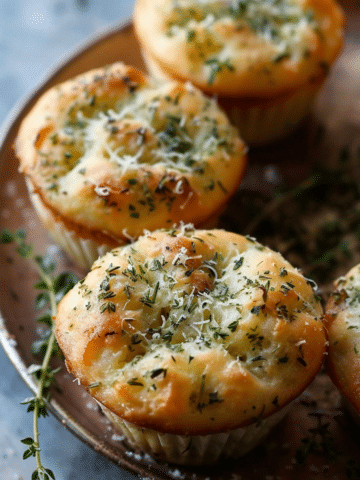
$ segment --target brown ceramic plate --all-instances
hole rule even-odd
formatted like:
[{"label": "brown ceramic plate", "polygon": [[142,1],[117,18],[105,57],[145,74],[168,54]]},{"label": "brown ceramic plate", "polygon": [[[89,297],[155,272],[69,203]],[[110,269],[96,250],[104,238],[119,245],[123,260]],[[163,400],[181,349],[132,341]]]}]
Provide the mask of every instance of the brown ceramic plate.
[{"label": "brown ceramic plate", "polygon": [[[308,390],[295,402],[289,415],[265,444],[239,461],[224,461],[215,467],[192,469],[157,463],[149,458],[128,449],[100,412],[94,401],[64,370],[57,376],[62,392],[54,392],[50,405],[51,412],[78,437],[121,467],[141,477],[152,479],[231,480],[270,480],[305,479],[310,480],[359,478],[355,470],[360,448],[348,417],[341,407],[340,396],[324,373],[320,374]],[[250,164],[242,192],[272,195],[274,169],[293,184],[308,175],[312,157],[321,155],[326,160],[346,144],[355,147],[360,138],[359,128],[360,108],[360,85],[358,78],[360,63],[358,55],[360,40],[357,33],[360,23],[360,3],[350,0],[343,2],[349,21],[347,34],[348,42],[317,103],[313,117],[291,138],[277,145],[250,153]],[[128,22],[99,35],[78,49],[47,77],[34,93],[17,107],[1,130],[0,161],[0,230],[24,227],[39,254],[50,250],[56,258],[60,271],[74,268],[52,242],[39,222],[29,202],[23,178],[17,171],[17,163],[12,147],[20,122],[39,96],[49,87],[87,70],[119,60],[143,68],[140,52],[134,36],[132,24]],[[34,391],[35,385],[26,368],[35,361],[31,353],[31,343],[37,338],[39,326],[35,324],[36,313],[33,306],[36,293],[33,287],[37,277],[9,246],[0,246],[0,340],[10,359],[28,386]],[[223,218],[223,225],[229,229],[242,231],[238,204],[242,195],[241,191],[233,200]],[[312,141],[320,123],[323,133],[321,143],[311,150]]]}]

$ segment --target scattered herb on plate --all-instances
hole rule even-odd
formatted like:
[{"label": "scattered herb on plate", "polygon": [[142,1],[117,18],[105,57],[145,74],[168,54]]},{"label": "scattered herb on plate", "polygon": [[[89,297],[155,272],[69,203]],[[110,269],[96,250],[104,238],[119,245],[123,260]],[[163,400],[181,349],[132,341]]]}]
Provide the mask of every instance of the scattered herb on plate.
[{"label": "scattered herb on plate", "polygon": [[[245,233],[256,237],[258,241],[283,254],[288,261],[301,269],[305,276],[314,280],[321,288],[322,293],[326,293],[334,280],[360,261],[360,161],[357,153],[353,153],[347,148],[342,148],[335,166],[314,165],[310,176],[295,186],[290,187],[284,183],[278,187],[273,198],[252,192],[239,191],[234,201],[233,212],[227,213],[223,220],[223,227],[239,233]],[[239,217],[240,210],[244,213]]]},{"label": "scattered herb on plate", "polygon": [[297,449],[295,455],[295,459],[298,464],[304,464],[310,454],[323,454],[329,462],[335,462],[338,458],[340,454],[334,443],[334,439],[329,430],[330,422],[328,421],[324,422],[324,414],[317,412],[309,413],[309,415],[317,419],[317,426],[308,429],[309,435],[301,440],[301,444]]}]

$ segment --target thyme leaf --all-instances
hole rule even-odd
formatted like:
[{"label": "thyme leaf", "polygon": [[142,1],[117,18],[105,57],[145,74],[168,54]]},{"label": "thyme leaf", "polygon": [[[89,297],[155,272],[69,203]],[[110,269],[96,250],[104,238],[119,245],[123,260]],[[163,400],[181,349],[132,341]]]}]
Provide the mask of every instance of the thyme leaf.
[{"label": "thyme leaf", "polygon": [[79,281],[73,273],[63,273],[54,277],[56,266],[52,259],[46,255],[36,255],[32,244],[26,242],[26,231],[18,230],[14,233],[8,230],[3,230],[0,234],[0,243],[7,244],[15,244],[16,250],[21,257],[31,262],[39,274],[41,280],[34,287],[43,291],[36,296],[35,305],[39,310],[47,309],[36,321],[48,325],[49,329],[37,340],[32,344],[32,354],[42,356],[42,363],[31,365],[28,369],[28,373],[34,376],[36,383],[36,394],[20,403],[27,405],[27,412],[33,412],[33,437],[26,437],[20,441],[28,447],[23,454],[23,460],[34,456],[36,460],[36,468],[31,476],[31,480],[56,480],[53,472],[43,466],[40,454],[39,434],[38,421],[40,417],[46,417],[48,413],[47,405],[51,397],[51,387],[57,386],[55,376],[61,368],[51,369],[50,362],[54,355],[62,355],[56,341],[52,319],[56,314],[58,301]]}]

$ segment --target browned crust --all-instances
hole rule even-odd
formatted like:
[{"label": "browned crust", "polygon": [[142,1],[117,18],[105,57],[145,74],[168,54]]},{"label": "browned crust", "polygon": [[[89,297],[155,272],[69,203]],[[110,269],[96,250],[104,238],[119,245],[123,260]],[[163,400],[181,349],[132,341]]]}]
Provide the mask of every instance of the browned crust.
[{"label": "browned crust", "polygon": [[[219,99],[219,103],[226,112],[234,103],[234,99],[239,108],[244,110],[258,107],[269,108],[280,103],[285,102],[298,93],[300,87],[294,88],[284,88],[277,91],[268,93],[262,92],[257,95],[249,96],[241,92],[233,93],[231,91],[219,92],[216,86],[206,84],[196,81],[196,79],[191,79],[192,83],[208,95],[217,95]],[[169,80],[175,80],[181,82],[190,81],[187,77],[172,69],[162,60],[154,57],[147,48],[143,48],[143,54],[145,59],[149,60],[155,66],[162,78]],[[316,75],[310,77],[307,82],[301,87],[308,89],[312,88],[316,90],[323,84],[327,76],[327,72],[322,71]],[[136,23],[135,30],[136,32]]]},{"label": "browned crust", "polygon": [[[313,380],[323,362],[325,347],[325,334],[320,318],[322,313],[321,308],[315,301],[309,285],[277,253],[268,254],[266,249],[266,256],[254,257],[254,264],[262,262],[264,271],[270,269],[275,278],[284,264],[289,273],[288,281],[293,282],[297,293],[277,290],[268,292],[263,309],[266,318],[275,315],[275,342],[286,345],[285,349],[293,359],[283,381],[278,378],[280,365],[276,363],[270,365],[270,375],[274,375],[273,381],[264,383],[246,369],[239,369],[233,362],[233,357],[221,349],[206,349],[199,353],[189,362],[188,357],[180,352],[165,353],[162,360],[146,356],[146,364],[140,367],[132,366],[128,377],[138,379],[138,367],[147,379],[143,369],[151,371],[157,368],[165,368],[167,373],[156,380],[156,397],[132,383],[127,382],[127,377],[116,376],[117,381],[110,387],[90,388],[90,392],[99,401],[119,416],[138,426],[168,433],[203,435],[240,427],[254,422],[256,418],[264,418],[283,407],[298,395]],[[120,283],[114,301],[118,306],[115,312],[98,312],[102,301],[97,301],[98,284],[110,264],[119,266],[119,272],[126,267],[130,251],[125,248],[123,258],[119,249],[115,255],[109,254],[97,263],[82,285],[78,285],[60,304],[56,321],[56,336],[67,360],[68,369],[86,386],[103,378],[96,359],[98,355],[104,348],[117,353],[134,333],[145,329],[141,305],[137,300],[128,298]],[[198,255],[213,256],[215,251],[224,255],[235,243],[242,252],[252,248],[253,243],[238,235],[216,230],[211,231],[195,231],[190,237],[174,236],[162,231],[152,233],[132,245],[133,251],[141,252],[144,264],[163,252],[170,265],[181,251],[190,251],[195,248],[197,255],[187,264],[191,274],[178,277],[178,281],[187,283],[200,291],[212,289],[210,278],[196,268],[202,264]],[[225,404],[215,402],[200,411],[191,407],[189,400],[200,388],[201,376],[206,373],[210,387],[214,384]],[[314,303],[314,317],[308,313],[298,311],[300,297]],[[278,317],[279,304],[297,313],[291,321]],[[264,291],[260,288],[252,302],[263,302]],[[143,346],[136,344],[133,355],[141,354]],[[82,297],[85,288],[95,293]],[[87,311],[85,304],[88,300],[93,306]],[[306,361],[299,359],[299,351]],[[129,281],[125,274],[125,283]]]},{"label": "browned crust", "polygon": [[336,297],[330,297],[325,308],[324,323],[329,339],[328,353],[325,364],[328,374],[335,385],[354,408],[360,416],[360,360],[359,355],[355,354],[353,342],[345,321],[344,316],[347,307],[345,303],[346,293],[343,291],[335,290]]},{"label": "browned crust", "polygon": [[[46,208],[47,214],[51,219],[51,223],[61,223],[63,228],[68,230],[69,232],[73,232],[79,237],[85,240],[91,240],[100,245],[105,244],[111,248],[124,244],[129,243],[129,238],[118,236],[120,237],[116,239],[99,230],[90,229],[83,225],[81,225],[72,221],[68,218],[61,214],[50,205],[46,203],[46,201],[43,197],[41,190],[35,188],[32,184],[30,179],[28,179],[28,184],[30,191],[30,196],[35,195],[42,205],[42,208]],[[47,220],[42,216],[43,223],[47,226]],[[48,226],[51,230],[51,225]]]},{"label": "browned crust", "polygon": [[[291,93],[293,87],[297,89],[305,87],[315,79],[327,77],[327,72],[322,71],[322,66],[325,62],[329,66],[337,57],[342,47],[342,33],[345,22],[344,16],[340,7],[334,0],[311,0],[304,2],[308,8],[312,9],[318,17],[322,32],[322,36],[313,58],[297,61],[295,66],[290,62],[284,61],[274,69],[274,63],[271,58],[264,60],[255,55],[255,63],[243,58],[237,51],[228,54],[230,60],[235,67],[233,71],[224,69],[211,86],[202,69],[198,70],[201,59],[189,59],[186,53],[189,43],[180,41],[171,44],[172,37],[165,37],[165,20],[161,18],[162,13],[158,3],[155,8],[150,0],[137,0],[134,13],[134,26],[137,37],[146,58],[153,64],[155,70],[163,73],[164,77],[172,78],[183,81],[190,81],[209,94],[215,94],[221,97],[235,97],[252,102],[252,97],[267,99],[271,99]],[[271,69],[274,74],[272,81],[265,85],[261,73],[262,69]],[[149,27],[146,19],[152,16],[155,24]],[[159,42],[163,48],[158,48],[155,42]],[[172,54],[172,50],[177,52],[176,57]],[[154,21],[155,17],[160,17],[159,21]],[[165,1],[160,5],[164,8]],[[249,68],[246,62],[250,62]]]},{"label": "browned crust", "polygon": [[[226,198],[221,202],[216,210],[207,215],[203,213],[201,204],[195,191],[191,189],[191,184],[187,183],[187,190],[185,190],[183,195],[179,196],[173,206],[172,216],[164,219],[159,223],[158,227],[174,227],[178,226],[183,222],[187,223],[191,222],[197,228],[201,228],[212,224],[219,216],[223,211],[228,202],[237,190],[246,169],[247,161],[246,154],[242,160],[241,169],[238,169],[237,179],[234,183],[232,191],[228,191]],[[113,248],[130,242],[132,239],[120,232],[115,236],[109,232],[88,228],[86,224],[72,221],[71,217],[62,214],[50,204],[47,202],[46,197],[41,189],[35,187],[30,178],[28,178],[28,184],[30,187],[30,194],[37,195],[43,207],[47,209],[54,221],[62,223],[64,227],[70,232],[74,232],[79,237],[86,240],[92,240],[99,245],[105,244]],[[127,192],[124,191],[112,196],[111,200],[121,205],[125,203],[129,204],[128,199],[126,202]],[[194,207],[187,210],[191,213],[185,216],[180,207],[186,199],[191,191],[192,197],[190,203]],[[174,184],[180,179],[174,175],[169,180],[169,184]],[[153,184],[158,184],[161,180],[163,176],[159,174]],[[144,232],[139,229],[137,234],[140,235]],[[165,188],[165,195],[168,193]],[[126,228],[124,223],[124,229]]]},{"label": "browned crust", "polygon": [[[137,70],[122,64],[115,64],[105,68],[91,71],[50,90],[40,99],[22,123],[16,142],[16,153],[20,161],[20,169],[26,176],[45,207],[70,230],[82,237],[112,245],[125,242],[142,234],[144,229],[151,230],[192,222],[197,226],[206,223],[221,211],[237,189],[244,174],[247,162],[245,145],[231,126],[222,111],[200,93],[181,83],[171,82],[164,87],[171,97],[184,96],[182,108],[189,115],[197,115],[197,107],[201,112],[206,102],[219,127],[225,129],[232,146],[230,153],[222,154],[220,148],[204,162],[205,174],[188,171],[181,172],[170,166],[145,163],[122,174],[115,162],[110,162],[99,154],[94,156],[82,175],[76,170],[78,150],[67,152],[73,146],[57,139],[63,134],[63,123],[70,117],[78,118],[75,111],[90,108],[91,98],[96,94],[96,105],[104,103],[110,108],[117,98],[134,88],[154,90],[161,87],[150,87],[147,79]],[[137,144],[140,127],[137,120],[127,121],[104,132],[107,142],[126,141],[131,149],[139,150]],[[143,137],[152,149],[156,139],[149,128]],[[54,177],[57,190],[52,189]],[[107,193],[103,195],[98,189],[105,189]],[[64,174],[66,182],[60,184]],[[54,133],[61,133],[53,140]],[[65,176],[71,173],[70,180]],[[66,161],[66,155],[72,160]],[[67,165],[74,161],[74,166]]]}]

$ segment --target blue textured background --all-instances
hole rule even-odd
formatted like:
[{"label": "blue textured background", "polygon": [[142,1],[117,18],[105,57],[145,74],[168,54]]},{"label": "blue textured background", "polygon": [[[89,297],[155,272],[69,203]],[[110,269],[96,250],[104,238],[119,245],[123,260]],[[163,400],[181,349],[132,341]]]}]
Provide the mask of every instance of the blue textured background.
[{"label": "blue textured background", "polygon": [[[59,62],[64,54],[96,32],[117,21],[121,22],[131,15],[134,0],[36,0],[0,0],[0,123],[2,123],[16,102],[34,88],[54,63]],[[35,463],[33,458],[23,461],[22,456],[24,449],[19,439],[32,435],[32,416],[20,402],[31,394],[0,347],[0,480],[30,480]],[[133,479],[132,475],[120,469],[85,445],[66,430],[57,420],[51,416],[40,421],[42,456],[45,467],[53,470],[57,480],[74,480]]]}]

